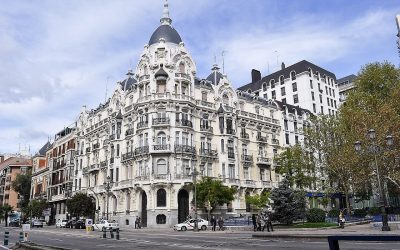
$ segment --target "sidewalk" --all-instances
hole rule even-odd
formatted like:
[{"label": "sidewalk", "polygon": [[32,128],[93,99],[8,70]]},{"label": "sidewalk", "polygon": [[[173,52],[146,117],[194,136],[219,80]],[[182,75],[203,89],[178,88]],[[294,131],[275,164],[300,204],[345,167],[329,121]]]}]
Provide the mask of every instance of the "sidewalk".
[{"label": "sidewalk", "polygon": [[348,226],[343,229],[337,228],[325,229],[327,228],[321,229],[281,229],[277,228],[274,232],[255,232],[251,237],[258,238],[325,238],[332,235],[399,235],[399,231],[383,231],[372,228],[371,224],[364,224],[362,225],[354,225]]}]

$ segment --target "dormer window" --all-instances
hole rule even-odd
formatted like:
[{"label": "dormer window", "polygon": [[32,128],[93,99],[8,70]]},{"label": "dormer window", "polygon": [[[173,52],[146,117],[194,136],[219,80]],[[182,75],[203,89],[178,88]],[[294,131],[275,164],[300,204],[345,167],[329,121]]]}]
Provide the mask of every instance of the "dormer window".
[{"label": "dormer window", "polygon": [[262,85],[263,92],[264,91],[268,90],[267,89],[267,84],[264,82]]},{"label": "dormer window", "polygon": [[296,78],[296,73],[297,72],[293,71],[289,74],[291,75],[291,80],[295,80]]},{"label": "dormer window", "polygon": [[276,80],[272,79],[270,81],[271,88],[275,88],[275,81]]},{"label": "dormer window", "polygon": [[179,65],[179,72],[181,73],[185,73],[186,72],[185,69],[185,65],[182,61]]},{"label": "dormer window", "polygon": [[284,84],[284,76],[280,76],[279,79],[281,85]]},{"label": "dormer window", "polygon": [[156,92],[159,93],[165,93],[166,91],[166,80],[162,80],[164,79],[160,80],[157,80],[157,87]]}]

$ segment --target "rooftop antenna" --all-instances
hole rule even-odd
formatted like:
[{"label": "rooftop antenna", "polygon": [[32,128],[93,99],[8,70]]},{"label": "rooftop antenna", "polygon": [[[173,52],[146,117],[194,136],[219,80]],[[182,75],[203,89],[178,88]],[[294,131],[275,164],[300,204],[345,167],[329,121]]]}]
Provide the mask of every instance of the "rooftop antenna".
[{"label": "rooftop antenna", "polygon": [[221,54],[222,58],[222,70],[223,74],[225,74],[224,69],[224,59],[225,53],[228,51],[222,50]]}]

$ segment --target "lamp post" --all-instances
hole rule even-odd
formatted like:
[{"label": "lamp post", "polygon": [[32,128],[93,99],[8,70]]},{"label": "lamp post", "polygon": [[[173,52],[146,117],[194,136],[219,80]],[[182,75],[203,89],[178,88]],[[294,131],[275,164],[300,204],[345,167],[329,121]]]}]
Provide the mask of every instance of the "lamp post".
[{"label": "lamp post", "polygon": [[194,188],[194,202],[195,216],[194,231],[197,232],[199,231],[198,225],[198,221],[197,204],[197,176],[199,173],[195,167],[194,168],[192,172]]},{"label": "lamp post", "polygon": [[109,215],[108,217],[109,211],[109,193],[111,189],[113,183],[110,176],[109,175],[106,179],[106,183],[105,181],[104,184],[106,192],[107,197],[106,202],[106,212],[107,222],[109,219]]},{"label": "lamp post", "polygon": [[[371,146],[369,151],[373,153],[374,157],[374,162],[377,176],[379,193],[380,198],[379,201],[381,209],[382,223],[382,231],[390,231],[390,228],[388,224],[388,216],[386,211],[387,203],[387,198],[383,187],[381,183],[381,179],[378,162],[377,157],[378,153],[380,153],[384,150],[376,144],[375,138],[376,140],[376,133],[374,129],[369,129],[367,135],[371,142]],[[354,144],[356,152],[360,152],[362,151],[361,142],[357,140]],[[389,135],[384,139],[386,139],[386,143],[389,147],[393,145],[393,136]]]}]

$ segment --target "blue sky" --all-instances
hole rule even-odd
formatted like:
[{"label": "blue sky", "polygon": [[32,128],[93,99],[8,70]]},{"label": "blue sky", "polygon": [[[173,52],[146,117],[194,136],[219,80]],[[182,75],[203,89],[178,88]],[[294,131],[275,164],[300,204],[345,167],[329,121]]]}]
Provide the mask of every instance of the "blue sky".
[{"label": "blue sky", "polygon": [[[28,1],[0,0],[0,153],[16,153],[19,144],[31,145],[32,154],[57,132],[75,121],[82,105],[94,108],[105,99],[106,85],[110,93],[115,86],[116,81],[123,79],[128,69],[136,67],[137,60],[152,33],[158,27],[164,1],[158,0],[86,0],[58,0]],[[304,58],[336,74],[337,78],[358,72],[361,66],[370,62],[387,60],[399,66],[399,57],[396,50],[396,33],[395,15],[400,13],[400,0],[371,1],[325,0],[218,0],[169,0],[172,21],[195,60],[199,77],[207,77],[216,56],[218,64],[222,65],[221,52],[225,51],[225,72],[236,88],[250,82],[250,69],[259,69],[263,75],[274,72],[283,60],[288,66]]]}]

